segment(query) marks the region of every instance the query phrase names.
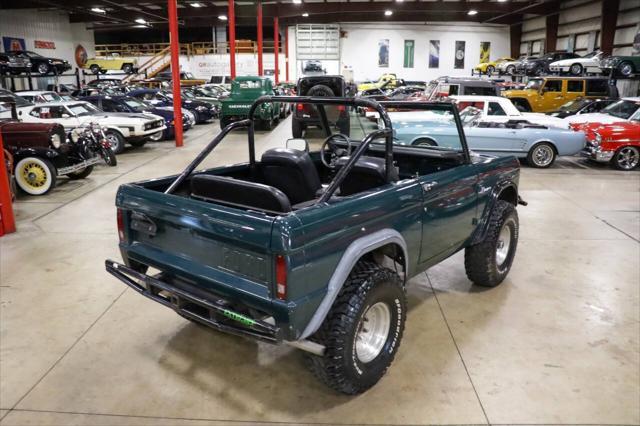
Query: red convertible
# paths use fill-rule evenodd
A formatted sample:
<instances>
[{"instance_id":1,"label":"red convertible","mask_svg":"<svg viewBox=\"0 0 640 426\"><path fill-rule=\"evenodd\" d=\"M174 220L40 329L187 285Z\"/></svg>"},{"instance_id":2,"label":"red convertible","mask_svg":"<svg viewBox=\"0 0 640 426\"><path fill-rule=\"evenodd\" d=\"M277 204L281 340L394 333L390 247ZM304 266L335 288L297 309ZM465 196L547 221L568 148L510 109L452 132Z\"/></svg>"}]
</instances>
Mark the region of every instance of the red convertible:
<instances>
[{"instance_id":1,"label":"red convertible","mask_svg":"<svg viewBox=\"0 0 640 426\"><path fill-rule=\"evenodd\" d=\"M587 144L582 154L595 161L602 162L610 162L616 169L627 171L637 168L640 163L640 122L636 121L626 121L608 124L596 123L572 124L573 129L585 132L587 140Z\"/></svg>"}]
</instances>

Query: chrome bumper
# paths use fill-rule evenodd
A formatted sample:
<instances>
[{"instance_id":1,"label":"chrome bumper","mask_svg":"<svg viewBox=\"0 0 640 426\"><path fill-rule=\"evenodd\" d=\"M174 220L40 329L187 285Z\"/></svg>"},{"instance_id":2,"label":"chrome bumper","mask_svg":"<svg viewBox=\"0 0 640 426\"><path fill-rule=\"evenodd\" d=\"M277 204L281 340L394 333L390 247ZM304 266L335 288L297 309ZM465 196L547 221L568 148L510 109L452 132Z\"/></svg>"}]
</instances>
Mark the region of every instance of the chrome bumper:
<instances>
[{"instance_id":1,"label":"chrome bumper","mask_svg":"<svg viewBox=\"0 0 640 426\"><path fill-rule=\"evenodd\" d=\"M586 157L594 161L601 162L609 162L613 157L615 151L602 151L600 147L592 146L587 146L581 152L582 156Z\"/></svg>"}]
</instances>

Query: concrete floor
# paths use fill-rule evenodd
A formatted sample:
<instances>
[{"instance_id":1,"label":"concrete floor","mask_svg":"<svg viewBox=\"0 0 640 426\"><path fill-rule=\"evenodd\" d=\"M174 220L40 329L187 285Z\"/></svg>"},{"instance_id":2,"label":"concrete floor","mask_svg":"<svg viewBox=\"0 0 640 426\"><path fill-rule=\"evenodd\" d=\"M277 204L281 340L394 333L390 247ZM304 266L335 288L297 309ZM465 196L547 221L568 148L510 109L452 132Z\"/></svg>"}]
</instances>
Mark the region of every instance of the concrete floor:
<instances>
[{"instance_id":1,"label":"concrete floor","mask_svg":"<svg viewBox=\"0 0 640 426\"><path fill-rule=\"evenodd\" d=\"M302 354L296 350L248 341L195 326L169 310L134 293L104 271L103 259L118 258L114 197L119 184L179 172L218 130L217 122L188 131L185 148L175 150L170 142L154 143L119 155L117 168L100 167L85 181L60 181L59 187L46 197L21 197L17 204L18 233L0 238L0 416L2 425L208 425L265 422L351 424L640 424L640 172L624 173L566 158L549 170L522 169L521 192L530 206L520 207L521 235L515 262L508 279L495 290L473 289L465 276L461 253L412 280L409 287L409 313L405 335L393 366L379 384L363 395L352 397L337 395L316 381L304 367ZM209 165L246 161L246 143L242 133L220 146ZM291 133L288 119L272 132L257 137L258 151L281 145Z\"/></svg>"}]
</instances>

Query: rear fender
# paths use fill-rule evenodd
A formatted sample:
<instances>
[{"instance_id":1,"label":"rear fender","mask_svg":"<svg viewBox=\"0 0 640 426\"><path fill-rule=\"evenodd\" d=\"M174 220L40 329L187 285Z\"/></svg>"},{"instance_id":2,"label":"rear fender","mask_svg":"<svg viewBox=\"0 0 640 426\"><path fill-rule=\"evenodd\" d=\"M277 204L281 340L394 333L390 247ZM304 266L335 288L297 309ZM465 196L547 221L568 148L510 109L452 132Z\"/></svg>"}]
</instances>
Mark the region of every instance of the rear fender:
<instances>
[{"instance_id":1,"label":"rear fender","mask_svg":"<svg viewBox=\"0 0 640 426\"><path fill-rule=\"evenodd\" d=\"M487 204L469 244L470 245L474 245L480 243L485 239L489 224L489 219L496 205L498 200L504 200L511 203L515 206L519 203L519 199L517 186L512 180L502 180L494 188L491 195L490 200Z\"/></svg>"},{"instance_id":2,"label":"rear fender","mask_svg":"<svg viewBox=\"0 0 640 426\"><path fill-rule=\"evenodd\" d=\"M406 241L398 231L392 229L386 228L369 235L361 237L350 244L342 256L331 278L327 287L327 292L322 301L301 335L299 339L305 339L315 333L324 321L330 309L352 270L358 261L365 255L372 252L378 248L390 244L397 244L402 250L405 263L404 267L406 272L409 270Z\"/></svg>"}]
</instances>

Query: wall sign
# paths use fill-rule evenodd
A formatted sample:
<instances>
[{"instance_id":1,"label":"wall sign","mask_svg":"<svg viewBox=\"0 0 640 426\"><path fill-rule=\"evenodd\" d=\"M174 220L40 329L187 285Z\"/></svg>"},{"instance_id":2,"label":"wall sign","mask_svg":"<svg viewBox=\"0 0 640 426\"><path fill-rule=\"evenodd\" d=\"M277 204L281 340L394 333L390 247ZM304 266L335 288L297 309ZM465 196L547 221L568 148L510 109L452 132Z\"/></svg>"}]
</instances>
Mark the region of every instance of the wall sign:
<instances>
[{"instance_id":1,"label":"wall sign","mask_svg":"<svg viewBox=\"0 0 640 426\"><path fill-rule=\"evenodd\" d=\"M4 51L7 52L18 50L26 50L25 40L22 38L8 37L2 36L3 41Z\"/></svg>"},{"instance_id":2,"label":"wall sign","mask_svg":"<svg viewBox=\"0 0 640 426\"><path fill-rule=\"evenodd\" d=\"M403 64L404 68L414 68L414 60L415 40L404 40L404 62Z\"/></svg>"},{"instance_id":3,"label":"wall sign","mask_svg":"<svg viewBox=\"0 0 640 426\"><path fill-rule=\"evenodd\" d=\"M430 40L429 45L429 68L439 68L439 61L440 41L438 40Z\"/></svg>"},{"instance_id":4,"label":"wall sign","mask_svg":"<svg viewBox=\"0 0 640 426\"><path fill-rule=\"evenodd\" d=\"M74 57L77 65L82 68L86 64L88 57L86 49L81 45L77 45L75 49Z\"/></svg>"},{"instance_id":5,"label":"wall sign","mask_svg":"<svg viewBox=\"0 0 640 426\"><path fill-rule=\"evenodd\" d=\"M34 46L35 48L44 49L55 49L55 42L51 41L35 40L34 42Z\"/></svg>"},{"instance_id":6,"label":"wall sign","mask_svg":"<svg viewBox=\"0 0 640 426\"><path fill-rule=\"evenodd\" d=\"M378 64L379 67L389 67L389 39L382 39L379 41Z\"/></svg>"},{"instance_id":7,"label":"wall sign","mask_svg":"<svg viewBox=\"0 0 640 426\"><path fill-rule=\"evenodd\" d=\"M454 68L457 69L463 69L464 67L465 53L465 41L455 41L455 55Z\"/></svg>"}]
</instances>

